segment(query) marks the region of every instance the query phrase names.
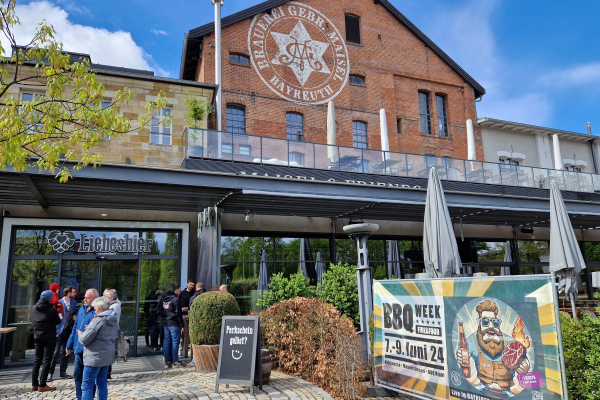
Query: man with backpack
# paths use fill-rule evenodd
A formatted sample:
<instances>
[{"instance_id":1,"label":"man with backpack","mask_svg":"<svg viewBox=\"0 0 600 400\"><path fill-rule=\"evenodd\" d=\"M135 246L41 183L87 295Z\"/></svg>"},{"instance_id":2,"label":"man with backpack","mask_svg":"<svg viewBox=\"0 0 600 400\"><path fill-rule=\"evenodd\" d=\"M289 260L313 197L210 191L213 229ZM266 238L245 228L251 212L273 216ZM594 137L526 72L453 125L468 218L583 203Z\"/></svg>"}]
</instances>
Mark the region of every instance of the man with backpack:
<instances>
[{"instance_id":1,"label":"man with backpack","mask_svg":"<svg viewBox=\"0 0 600 400\"><path fill-rule=\"evenodd\" d=\"M163 353L165 361L165 368L178 367L182 367L182 363L179 360L178 350L182 332L184 331L184 324L180 299L178 297L181 292L180 286L176 283L173 283L170 289L163 296L159 305L159 314L162 318L162 323L164 334L163 349Z\"/></svg>"},{"instance_id":2,"label":"man with backpack","mask_svg":"<svg viewBox=\"0 0 600 400\"><path fill-rule=\"evenodd\" d=\"M56 345L52 361L50 366L49 381L52 381L55 370L56 364L59 363L59 374L60 378L71 379L73 378L67 374L68 358L66 351L67 342L70 336L77 317L77 303L74 299L76 295L76 289L70 286L68 286L63 289L63 297L58 300L62 307L62 318L60 323L56 328L57 337L56 338Z\"/></svg>"}]
</instances>

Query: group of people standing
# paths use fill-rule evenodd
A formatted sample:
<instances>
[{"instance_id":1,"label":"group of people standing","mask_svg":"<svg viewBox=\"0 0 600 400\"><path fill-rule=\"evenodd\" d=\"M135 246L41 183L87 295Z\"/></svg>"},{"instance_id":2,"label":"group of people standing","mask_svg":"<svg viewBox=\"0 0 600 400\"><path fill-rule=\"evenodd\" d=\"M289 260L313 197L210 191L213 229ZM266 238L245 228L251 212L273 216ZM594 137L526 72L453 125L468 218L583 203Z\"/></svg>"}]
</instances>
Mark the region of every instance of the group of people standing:
<instances>
[{"instance_id":1,"label":"group of people standing","mask_svg":"<svg viewBox=\"0 0 600 400\"><path fill-rule=\"evenodd\" d=\"M58 294L60 286L54 282L47 291L42 292L39 300L32 310L31 319L34 332L35 358L32 373L32 391L43 392L57 390L52 386L48 386L47 382L53 379L56 364L60 365L60 378L74 379L76 388L76 396L78 400L92 400L96 391L99 400L106 400L108 395L107 379L116 357L116 343L119 333L119 321L121 313L121 305L115 289L107 288L101 297L97 289L91 288L85 292L84 303L77 311L77 304L74 299L77 293L75 288L68 286L63 289L63 297L59 299ZM73 353L75 358L73 377L67 375L68 356Z\"/></svg>"},{"instance_id":2,"label":"group of people standing","mask_svg":"<svg viewBox=\"0 0 600 400\"><path fill-rule=\"evenodd\" d=\"M74 379L77 400L92 400L96 393L98 400L106 400L108 395L107 379L110 379L111 367L115 360L121 312L121 305L115 289L106 288L101 297L95 288L86 289L83 305L78 310L76 299L77 290L69 285L62 290L63 297L59 298L60 285L53 283L48 290L42 292L39 300L32 310L31 319L34 332L35 356L32 373L32 391L43 392L57 390L46 383L53 380L56 365L59 364L59 377L66 379ZM173 283L168 291L158 299L157 315L162 318L163 352L166 368L183 366L179 359L179 348L182 334L185 330L184 314L187 314L195 299L205 291L203 284L189 280L183 292L177 283ZM68 356L74 353L74 367L73 376L67 375ZM227 292L227 285L213 286L210 290ZM194 366L193 360L188 366Z\"/></svg>"},{"instance_id":3,"label":"group of people standing","mask_svg":"<svg viewBox=\"0 0 600 400\"><path fill-rule=\"evenodd\" d=\"M181 339L181 335L185 330L185 325L183 316L188 313L195 299L200 295L206 291L202 282L197 283L191 279L187 281L187 286L183 291L176 282L171 286L170 290L165 293L160 301L158 313L162 318L162 325L164 333L163 348L163 353L165 364L165 368L178 367L184 366L179 360L179 350ZM227 285L215 286L210 291L218 291L227 292ZM190 367L194 367L194 361L192 357L191 362L186 366Z\"/></svg>"}]
</instances>

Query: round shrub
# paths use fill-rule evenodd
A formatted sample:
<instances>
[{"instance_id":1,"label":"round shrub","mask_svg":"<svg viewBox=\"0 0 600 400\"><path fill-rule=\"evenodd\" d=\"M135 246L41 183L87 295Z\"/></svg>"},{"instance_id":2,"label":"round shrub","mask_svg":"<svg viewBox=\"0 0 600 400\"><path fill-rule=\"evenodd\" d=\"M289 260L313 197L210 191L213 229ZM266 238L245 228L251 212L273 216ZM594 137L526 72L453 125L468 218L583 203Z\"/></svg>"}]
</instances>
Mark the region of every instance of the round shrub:
<instances>
[{"instance_id":1,"label":"round shrub","mask_svg":"<svg viewBox=\"0 0 600 400\"><path fill-rule=\"evenodd\" d=\"M348 264L339 263L338 265L332 264L329 270L323 274L323 283L319 288L318 295L320 299L335 306L341 314L352 320L356 327L359 327L360 323L359 301L357 279L356 267Z\"/></svg>"},{"instance_id":2,"label":"round shrub","mask_svg":"<svg viewBox=\"0 0 600 400\"><path fill-rule=\"evenodd\" d=\"M231 315L235 316L240 315L240 308L233 295L222 292L207 292L197 297L193 303L189 312L189 331L191 343L199 345L214 345L219 344L221 331L222 319L223 316Z\"/></svg>"}]
</instances>

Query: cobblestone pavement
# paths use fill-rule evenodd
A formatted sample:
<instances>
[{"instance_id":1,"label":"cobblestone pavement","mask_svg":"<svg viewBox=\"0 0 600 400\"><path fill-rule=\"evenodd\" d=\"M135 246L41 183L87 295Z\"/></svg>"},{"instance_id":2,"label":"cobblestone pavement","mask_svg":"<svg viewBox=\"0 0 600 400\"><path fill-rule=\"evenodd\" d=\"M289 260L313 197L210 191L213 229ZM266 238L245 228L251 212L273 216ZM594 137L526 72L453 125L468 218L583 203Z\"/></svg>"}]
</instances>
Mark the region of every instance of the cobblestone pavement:
<instances>
[{"instance_id":1,"label":"cobblestone pavement","mask_svg":"<svg viewBox=\"0 0 600 400\"><path fill-rule=\"evenodd\" d=\"M193 372L188 369L177 369L154 372L132 373L115 375L108 382L109 399L135 399L158 400L185 399L220 400L271 400L333 400L333 398L322 389L306 381L277 372L272 372L270 385L263 387L263 392L255 388L255 396L250 395L249 388L244 386L232 385L227 388L222 384L218 394L214 392L215 388L215 374L202 374ZM55 380L51 384L57 387L56 391L43 393L31 392L29 384L20 384L0 385L0 399L75 399L75 389L73 380Z\"/></svg>"}]
</instances>

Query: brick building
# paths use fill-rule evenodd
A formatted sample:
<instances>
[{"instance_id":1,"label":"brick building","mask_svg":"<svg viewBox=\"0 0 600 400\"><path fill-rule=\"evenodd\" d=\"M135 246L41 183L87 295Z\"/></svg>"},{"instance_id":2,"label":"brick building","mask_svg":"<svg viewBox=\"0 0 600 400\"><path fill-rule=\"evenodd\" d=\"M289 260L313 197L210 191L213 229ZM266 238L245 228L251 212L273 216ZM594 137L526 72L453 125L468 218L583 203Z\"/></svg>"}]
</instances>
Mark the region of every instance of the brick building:
<instances>
[{"instance_id":1,"label":"brick building","mask_svg":"<svg viewBox=\"0 0 600 400\"><path fill-rule=\"evenodd\" d=\"M467 138L466 119L476 120L476 100L486 92L478 83L387 1L343 0L332 2L321 0L305 0L298 2L271 0L224 18L222 22L222 128L230 132L299 140L327 144L327 102L331 100L335 103L337 145L381 150L380 127L380 109L386 109L390 151L467 159ZM214 23L190 30L186 36L180 78L214 83L215 48ZM484 159L480 128L474 126L477 159Z\"/></svg>"}]
</instances>

